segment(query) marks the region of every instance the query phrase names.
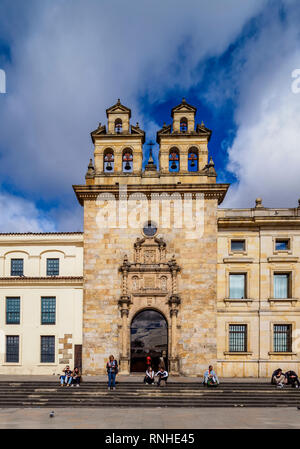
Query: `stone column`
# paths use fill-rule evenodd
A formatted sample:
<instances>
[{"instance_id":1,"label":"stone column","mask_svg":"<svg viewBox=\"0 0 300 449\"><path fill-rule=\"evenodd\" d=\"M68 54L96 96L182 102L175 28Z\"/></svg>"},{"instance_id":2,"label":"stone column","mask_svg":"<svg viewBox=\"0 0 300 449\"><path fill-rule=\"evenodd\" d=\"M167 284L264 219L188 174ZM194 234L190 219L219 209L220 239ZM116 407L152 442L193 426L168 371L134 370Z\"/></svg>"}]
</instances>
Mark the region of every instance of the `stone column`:
<instances>
[{"instance_id":1,"label":"stone column","mask_svg":"<svg viewBox=\"0 0 300 449\"><path fill-rule=\"evenodd\" d=\"M177 293L177 275L180 269L176 262L174 254L172 258L168 263L171 271L172 279L172 293L169 299L170 314L171 320L171 340L170 351L169 364L170 374L175 375L179 375L179 358L177 352L177 317L181 301L180 297Z\"/></svg>"},{"instance_id":2,"label":"stone column","mask_svg":"<svg viewBox=\"0 0 300 449\"><path fill-rule=\"evenodd\" d=\"M120 374L129 374L129 366L128 343L128 323L129 307L131 303L130 297L128 294L128 273L130 266L127 255L124 256L123 264L120 268L122 275L122 295L119 300L118 304L120 309L122 321L121 332L121 344L120 367Z\"/></svg>"},{"instance_id":3,"label":"stone column","mask_svg":"<svg viewBox=\"0 0 300 449\"><path fill-rule=\"evenodd\" d=\"M122 319L121 338L121 345L120 368L120 374L129 374L129 361L128 348L129 344L128 339L128 323L129 307L131 303L129 295L122 295L119 301L120 310Z\"/></svg>"},{"instance_id":4,"label":"stone column","mask_svg":"<svg viewBox=\"0 0 300 449\"><path fill-rule=\"evenodd\" d=\"M170 349L169 364L170 374L175 375L179 375L179 359L177 351L177 322L178 308L181 301L179 295L171 295L169 302L171 322L171 342Z\"/></svg>"}]
</instances>

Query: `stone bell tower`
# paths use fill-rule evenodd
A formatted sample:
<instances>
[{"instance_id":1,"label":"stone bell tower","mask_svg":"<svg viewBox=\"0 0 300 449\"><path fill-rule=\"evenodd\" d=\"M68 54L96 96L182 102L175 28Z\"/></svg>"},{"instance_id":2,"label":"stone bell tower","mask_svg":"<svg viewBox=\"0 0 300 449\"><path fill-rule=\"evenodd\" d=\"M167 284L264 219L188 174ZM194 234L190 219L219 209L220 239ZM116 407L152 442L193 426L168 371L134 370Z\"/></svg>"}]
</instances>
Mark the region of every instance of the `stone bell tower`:
<instances>
[{"instance_id":1,"label":"stone bell tower","mask_svg":"<svg viewBox=\"0 0 300 449\"><path fill-rule=\"evenodd\" d=\"M108 122L106 126L101 124L91 134L94 147L94 160L90 160L85 185L75 185L74 189L80 204L84 206L84 296L83 319L83 373L88 374L104 373L106 360L111 353L120 361L120 372L129 373L132 368L132 332L139 332L138 327L132 328L132 322L144 311L151 311L164 317L167 331L167 361L171 375L180 374L194 376L202 374L207 365L216 361L216 316L217 262L217 207L223 200L229 184L217 184L213 160L208 158L208 143L212 133L203 123L195 124L196 109L184 100L171 110L172 124L163 126L157 133L157 143L159 147L159 167L155 166L151 154L144 171L142 170L143 148L146 133L137 125L130 125L131 111L118 100L116 104L106 110ZM115 211L108 221L108 225L102 226L99 219L110 200ZM133 215L138 226L131 225Z\"/></svg>"}]
</instances>

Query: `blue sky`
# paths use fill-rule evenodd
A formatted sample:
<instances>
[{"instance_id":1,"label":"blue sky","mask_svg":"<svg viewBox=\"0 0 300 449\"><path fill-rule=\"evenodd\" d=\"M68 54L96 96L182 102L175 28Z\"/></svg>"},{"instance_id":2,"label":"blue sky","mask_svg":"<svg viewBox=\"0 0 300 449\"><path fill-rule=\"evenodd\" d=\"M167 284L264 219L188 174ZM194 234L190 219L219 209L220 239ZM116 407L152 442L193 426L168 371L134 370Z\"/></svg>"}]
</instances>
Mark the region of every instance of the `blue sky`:
<instances>
[{"instance_id":1,"label":"blue sky","mask_svg":"<svg viewBox=\"0 0 300 449\"><path fill-rule=\"evenodd\" d=\"M7 94L0 94L0 231L7 232L82 230L82 209L77 203L71 185L82 183L93 150L89 132L106 120L105 109L116 102L117 98L132 109L132 124L138 121L146 133L147 142L154 138L164 122L171 123L170 110L184 98L197 107L197 120L214 131L208 148L215 162L219 182L231 182L231 187L223 207L252 207L257 196L262 196L264 205L275 207L295 207L300 196L300 94L292 90L292 72L300 67L300 2L296 0L213 0L207 1L187 0L182 3L169 0L148 2L133 0L126 2L119 0L0 0L0 69L6 70Z\"/></svg>"}]
</instances>

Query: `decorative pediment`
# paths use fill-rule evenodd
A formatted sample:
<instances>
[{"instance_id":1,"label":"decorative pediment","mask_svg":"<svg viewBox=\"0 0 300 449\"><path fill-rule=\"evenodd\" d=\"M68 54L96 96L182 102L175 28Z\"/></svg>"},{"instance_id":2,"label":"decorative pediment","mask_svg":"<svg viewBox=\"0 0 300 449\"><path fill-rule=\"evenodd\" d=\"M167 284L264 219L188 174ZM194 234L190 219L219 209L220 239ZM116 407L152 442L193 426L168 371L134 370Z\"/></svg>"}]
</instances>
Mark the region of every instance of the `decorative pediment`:
<instances>
[{"instance_id":1,"label":"decorative pediment","mask_svg":"<svg viewBox=\"0 0 300 449\"><path fill-rule=\"evenodd\" d=\"M197 108L196 108L193 106L188 104L184 98L183 98L181 103L172 109L171 114L173 118L175 112L176 113L192 113L196 114Z\"/></svg>"},{"instance_id":2,"label":"decorative pediment","mask_svg":"<svg viewBox=\"0 0 300 449\"><path fill-rule=\"evenodd\" d=\"M161 136L164 135L170 135L171 133L171 125L166 125L164 124L163 128L158 131L157 134L157 143L159 143L160 139Z\"/></svg>"},{"instance_id":3,"label":"decorative pediment","mask_svg":"<svg viewBox=\"0 0 300 449\"><path fill-rule=\"evenodd\" d=\"M161 238L155 237L147 238L138 238L134 244L134 261L131 263L126 255L120 268L120 271L123 275L123 284L122 295L130 298L135 295L141 296L150 294L156 296L169 296L177 294L177 273L181 270L177 264L174 256L170 261L166 261L166 242Z\"/></svg>"},{"instance_id":4,"label":"decorative pediment","mask_svg":"<svg viewBox=\"0 0 300 449\"><path fill-rule=\"evenodd\" d=\"M196 128L196 132L198 135L202 135L203 137L207 137L208 139L209 140L211 136L212 132L210 129L206 128L203 122L201 124L197 124Z\"/></svg>"},{"instance_id":5,"label":"decorative pediment","mask_svg":"<svg viewBox=\"0 0 300 449\"><path fill-rule=\"evenodd\" d=\"M131 109L130 109L125 106L121 104L120 99L118 99L117 103L106 110L107 117L110 114L120 114L125 113L129 115L129 118L131 118Z\"/></svg>"},{"instance_id":6,"label":"decorative pediment","mask_svg":"<svg viewBox=\"0 0 300 449\"><path fill-rule=\"evenodd\" d=\"M139 127L138 122L136 126L131 125L131 134L133 135L137 135L142 136L143 140L142 141L144 144L145 140L145 132Z\"/></svg>"},{"instance_id":7,"label":"decorative pediment","mask_svg":"<svg viewBox=\"0 0 300 449\"><path fill-rule=\"evenodd\" d=\"M93 142L94 142L94 138L100 135L105 135L106 133L106 127L105 125L101 125L101 123L99 123L99 125L97 129L91 132L91 137Z\"/></svg>"}]
</instances>

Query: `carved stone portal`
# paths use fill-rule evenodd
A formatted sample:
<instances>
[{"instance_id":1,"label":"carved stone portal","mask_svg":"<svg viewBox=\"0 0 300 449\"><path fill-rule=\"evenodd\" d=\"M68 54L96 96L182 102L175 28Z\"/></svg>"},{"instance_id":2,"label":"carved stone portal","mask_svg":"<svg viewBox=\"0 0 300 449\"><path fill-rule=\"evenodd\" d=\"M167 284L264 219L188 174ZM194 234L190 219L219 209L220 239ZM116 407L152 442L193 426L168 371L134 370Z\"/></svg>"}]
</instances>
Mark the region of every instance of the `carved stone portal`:
<instances>
[{"instance_id":1,"label":"carved stone portal","mask_svg":"<svg viewBox=\"0 0 300 449\"><path fill-rule=\"evenodd\" d=\"M166 261L166 244L163 239L155 237L147 237L143 238L138 238L134 245L134 262L129 262L127 255L124 258L123 263L120 267L120 271L122 275L122 294L119 300L119 306L121 318L120 346L121 346L120 369L120 374L128 374L130 371L130 325L133 318L138 312L148 308L156 309L164 315L168 324L168 341L169 369L171 374L175 375L179 375L179 360L177 348L177 318L180 308L181 301L177 291L177 276L180 269L177 264L174 256L170 261Z\"/></svg>"}]
</instances>

